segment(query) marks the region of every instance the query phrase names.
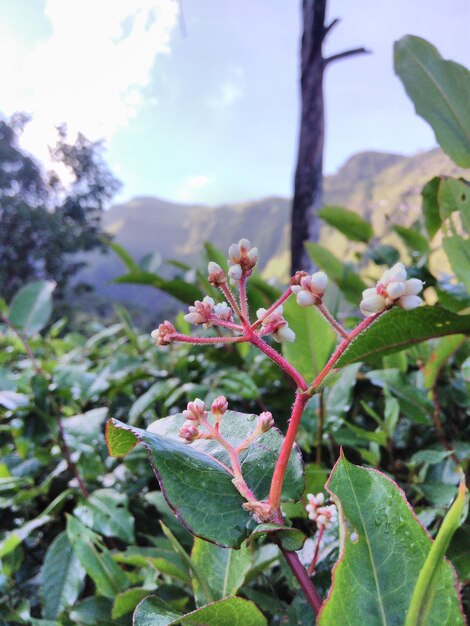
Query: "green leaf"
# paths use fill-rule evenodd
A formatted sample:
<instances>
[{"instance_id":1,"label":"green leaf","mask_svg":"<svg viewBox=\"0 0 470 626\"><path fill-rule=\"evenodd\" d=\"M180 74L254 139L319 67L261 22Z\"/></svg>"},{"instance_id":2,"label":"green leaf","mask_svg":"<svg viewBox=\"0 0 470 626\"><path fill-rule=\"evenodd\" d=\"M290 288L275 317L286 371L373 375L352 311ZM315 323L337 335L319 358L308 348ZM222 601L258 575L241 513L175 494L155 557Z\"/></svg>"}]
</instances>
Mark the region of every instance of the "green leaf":
<instances>
[{"instance_id":1,"label":"green leaf","mask_svg":"<svg viewBox=\"0 0 470 626\"><path fill-rule=\"evenodd\" d=\"M335 282L343 293L346 299L356 304L361 300L362 292L368 287L357 274L351 265L343 263L328 250L319 244L308 242L304 245L308 253L313 262L323 270L333 282Z\"/></svg>"},{"instance_id":2,"label":"green leaf","mask_svg":"<svg viewBox=\"0 0 470 626\"><path fill-rule=\"evenodd\" d=\"M150 407L155 404L156 401L163 398L171 392L180 382L176 377L162 381L157 381L141 396L133 403L129 411L129 422L135 424L140 416Z\"/></svg>"},{"instance_id":3,"label":"green leaf","mask_svg":"<svg viewBox=\"0 0 470 626\"><path fill-rule=\"evenodd\" d=\"M42 526L51 522L52 518L46 515L42 515L7 533L0 542L0 558L2 558L14 551L33 531Z\"/></svg>"},{"instance_id":4,"label":"green leaf","mask_svg":"<svg viewBox=\"0 0 470 626\"><path fill-rule=\"evenodd\" d=\"M440 228L442 222L439 210L439 206L437 198L441 179L440 177L434 177L422 188L422 205L424 221L430 239L432 239Z\"/></svg>"},{"instance_id":5,"label":"green leaf","mask_svg":"<svg viewBox=\"0 0 470 626\"><path fill-rule=\"evenodd\" d=\"M470 73L465 67L454 62L443 59L436 48L425 40L415 36L408 35L396 42L394 48L394 57L395 71L402 81L407 92L415 106L416 112L430 124L442 149L461 167L470 167L470 113L468 105L470 98Z\"/></svg>"},{"instance_id":6,"label":"green leaf","mask_svg":"<svg viewBox=\"0 0 470 626\"><path fill-rule=\"evenodd\" d=\"M296 341L292 343L282 343L282 351L287 361L297 369L307 382L312 381L321 371L331 355L337 340L337 335L316 307L302 307L297 304L295 298L291 297L284 303L284 315L290 326L296 334Z\"/></svg>"},{"instance_id":7,"label":"green leaf","mask_svg":"<svg viewBox=\"0 0 470 626\"><path fill-rule=\"evenodd\" d=\"M9 319L17 329L27 335L30 335L40 331L46 326L50 318L52 311L52 300L51 295L56 285L53 281L36 281L28 284L17 292L11 303L9 314Z\"/></svg>"},{"instance_id":8,"label":"green leaf","mask_svg":"<svg viewBox=\"0 0 470 626\"><path fill-rule=\"evenodd\" d=\"M126 268L129 272L139 272L141 269L137 263L130 254L126 251L124 247L115 242L108 239L103 239L103 242L111 248L119 257L124 264Z\"/></svg>"},{"instance_id":9,"label":"green leaf","mask_svg":"<svg viewBox=\"0 0 470 626\"><path fill-rule=\"evenodd\" d=\"M47 550L43 566L41 570L41 583L40 594L42 599L43 615L44 619L54 619L60 616L65 608L74 604L80 593L86 573L72 547L64 531L56 537Z\"/></svg>"},{"instance_id":10,"label":"green leaf","mask_svg":"<svg viewBox=\"0 0 470 626\"><path fill-rule=\"evenodd\" d=\"M129 544L135 542L134 527L134 519L128 509L128 499L126 494L120 493L112 489L97 489L81 504L76 507L73 514L84 524L96 532L108 537L116 537Z\"/></svg>"},{"instance_id":11,"label":"green leaf","mask_svg":"<svg viewBox=\"0 0 470 626\"><path fill-rule=\"evenodd\" d=\"M429 245L427 239L422 235L415 229L411 228L407 228L396 224L393 228L407 246L412 253L416 252L422 255L429 254Z\"/></svg>"},{"instance_id":12,"label":"green leaf","mask_svg":"<svg viewBox=\"0 0 470 626\"><path fill-rule=\"evenodd\" d=\"M424 376L424 386L430 390L435 384L441 370L445 364L466 340L465 336L461 335L452 335L450 336L441 338L437 343L426 363L425 363L423 372Z\"/></svg>"},{"instance_id":13,"label":"green leaf","mask_svg":"<svg viewBox=\"0 0 470 626\"><path fill-rule=\"evenodd\" d=\"M135 587L118 594L114 601L111 615L113 619L117 619L133 611L136 607L143 599L151 594L150 590L140 587Z\"/></svg>"},{"instance_id":14,"label":"green leaf","mask_svg":"<svg viewBox=\"0 0 470 626\"><path fill-rule=\"evenodd\" d=\"M108 447L111 455L124 455L139 441L147 449L152 467L156 474L167 501L182 523L194 534L224 546L238 547L248 532L248 526L252 525L252 518L242 507L244 500L232 483L233 476L228 470L229 460L225 451L214 441L200 440L189 445L182 442L177 433L186 419L181 414L158 420L151 425L151 432L135 428L114 420L108 421L107 432ZM260 436L240 454L242 473L248 485L259 500L268 498L272 475L283 441L283 435L275 428ZM257 416L228 411L222 420L221 433L233 446L237 446L256 428ZM294 448L288 465L282 498L291 499L300 499L303 489L303 470L299 450ZM202 517L201 508L206 513Z\"/></svg>"},{"instance_id":15,"label":"green leaf","mask_svg":"<svg viewBox=\"0 0 470 626\"><path fill-rule=\"evenodd\" d=\"M432 622L437 623L450 623L455 624L459 622L464 623L463 616L460 611L460 606L454 607L452 611L445 605L440 607L441 615L437 616L436 605L443 604L435 601L436 595L441 591L440 587L442 578L441 570L444 563L444 556L452 537L460 525L465 504L466 494L465 481L461 479L458 496L446 515L422 567L415 585L405 622L405 626L424 626ZM441 617L442 622L437 622L438 617ZM452 622L448 621L451 615Z\"/></svg>"},{"instance_id":16,"label":"green leaf","mask_svg":"<svg viewBox=\"0 0 470 626\"><path fill-rule=\"evenodd\" d=\"M465 286L468 291L470 291L470 239L464 239L457 235L444 237L442 243L444 250L451 264L453 270L457 277Z\"/></svg>"},{"instance_id":17,"label":"green leaf","mask_svg":"<svg viewBox=\"0 0 470 626\"><path fill-rule=\"evenodd\" d=\"M305 542L306 538L305 534L297 528L271 523L265 523L257 526L250 536L249 541L264 535L272 536L285 550L294 551L300 550Z\"/></svg>"},{"instance_id":18,"label":"green leaf","mask_svg":"<svg viewBox=\"0 0 470 626\"><path fill-rule=\"evenodd\" d=\"M340 512L341 554L334 570L332 587L318 618L318 626L337 626L341 624L360 625L364 624L388 626L404 624L411 597L421 569L431 548L432 542L424 528L420 525L405 498L403 493L394 482L379 472L352 465L341 455L326 485ZM459 594L456 587L452 568L448 562L442 560L437 569L432 594L429 598L432 611L426 626L463 625L464 621L459 602Z\"/></svg>"},{"instance_id":19,"label":"green leaf","mask_svg":"<svg viewBox=\"0 0 470 626\"><path fill-rule=\"evenodd\" d=\"M129 586L130 582L124 572L114 561L109 551L104 545L100 536L95 533L82 524L75 518L69 515L67 517L67 536L80 562L87 573L94 582L96 586L96 594L110 598L114 598L116 594L123 591Z\"/></svg>"},{"instance_id":20,"label":"green leaf","mask_svg":"<svg viewBox=\"0 0 470 626\"><path fill-rule=\"evenodd\" d=\"M398 351L406 347L426 340L430 338L456 334L470 334L470 315L457 315L445 309L438 307L422 306L410 311L405 311L397 307L383 314L374 321L357 337L353 340L337 362L338 367L369 358Z\"/></svg>"},{"instance_id":21,"label":"green leaf","mask_svg":"<svg viewBox=\"0 0 470 626\"><path fill-rule=\"evenodd\" d=\"M146 285L156 288L163 291L176 298L185 304L192 305L194 301L202 298L202 293L199 288L178 278L168 280L164 279L157 274L146 272L140 270L128 273L113 280L113 282L120 284L127 283Z\"/></svg>"},{"instance_id":22,"label":"green leaf","mask_svg":"<svg viewBox=\"0 0 470 626\"><path fill-rule=\"evenodd\" d=\"M447 220L455 210L459 212L464 229L470 234L470 184L466 181L462 179L457 179L445 177L441 177L438 192L439 213L442 221Z\"/></svg>"},{"instance_id":23,"label":"green leaf","mask_svg":"<svg viewBox=\"0 0 470 626\"><path fill-rule=\"evenodd\" d=\"M372 226L367 222L356 212L342 207L334 206L328 206L321 208L318 212L318 216L324 220L331 226L335 228L345 235L350 240L367 243L373 234Z\"/></svg>"},{"instance_id":24,"label":"green leaf","mask_svg":"<svg viewBox=\"0 0 470 626\"><path fill-rule=\"evenodd\" d=\"M151 597L142 601L138 606L134 614L133 626L170 626L182 624L193 626L267 626L267 620L251 601L236 597L232 597L217 601L185 615L178 614L170 605L156 597Z\"/></svg>"},{"instance_id":25,"label":"green leaf","mask_svg":"<svg viewBox=\"0 0 470 626\"><path fill-rule=\"evenodd\" d=\"M243 584L247 573L250 567L252 558L251 553L244 542L239 550L220 547L196 537L191 554L191 561L203 574L204 578L212 593L212 599L207 597L197 578L193 578L193 590L199 606L203 605L213 600L218 600L230 596L234 596Z\"/></svg>"}]
</instances>

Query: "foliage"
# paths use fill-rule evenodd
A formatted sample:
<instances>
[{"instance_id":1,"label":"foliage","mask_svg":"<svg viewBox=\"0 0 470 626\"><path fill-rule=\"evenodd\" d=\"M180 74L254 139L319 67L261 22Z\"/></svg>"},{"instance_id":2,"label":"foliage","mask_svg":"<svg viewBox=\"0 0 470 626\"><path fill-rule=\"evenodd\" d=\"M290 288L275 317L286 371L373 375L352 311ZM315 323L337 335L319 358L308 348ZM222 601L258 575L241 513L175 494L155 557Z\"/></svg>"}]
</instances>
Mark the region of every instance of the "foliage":
<instances>
[{"instance_id":1,"label":"foliage","mask_svg":"<svg viewBox=\"0 0 470 626\"><path fill-rule=\"evenodd\" d=\"M0 119L0 280L2 297L8 299L24 284L35 279L56 281L58 288L58 295L62 294L72 278L84 263L73 256L77 253L103 247L101 223L103 209L120 187L102 160L100 143L88 141L81 133L73 144L68 143L65 127L59 129L57 143L51 152L52 158L66 170L71 182L65 189L55 174L44 174L39 163L22 151L19 145L19 135L27 120L18 114L9 122Z\"/></svg>"},{"instance_id":2,"label":"foliage","mask_svg":"<svg viewBox=\"0 0 470 626\"><path fill-rule=\"evenodd\" d=\"M408 274L425 281L427 305L407 312L396 307L358 323L358 293L382 272L383 241L372 232L367 244L358 240L356 220L338 222L342 236L349 237L355 263L348 265L317 248L310 249L331 273L332 282L320 306L302 308L288 293L283 314L303 345L283 344L281 352L263 342L200 346L203 335L195 332L188 343L189 323L180 316L174 322L179 343L157 349L120 308L113 326L91 321L82 333L69 330L63 320L50 324L52 285L46 281L30 283L2 305L0 344L0 511L0 624L68 625L108 624L313 624L316 605L311 579L322 607L317 623L463 624L458 587L469 582L468 525L456 530L464 517L464 495L457 467L468 466L470 351L467 340L469 297L450 247L445 248L456 275L444 277L430 261L439 237L459 237L457 248L467 239L466 201L452 204L448 199L463 182L443 188L441 179L426 190L424 220L412 232L398 231L403 244L391 251L409 265ZM180 410L197 396L209 407L222 392L231 406L223 415L218 439L206 437L189 444L177 435L185 422ZM256 519L230 467L237 449L243 485L262 506L270 497L279 459L288 449L286 482L281 484L283 517ZM304 507L315 493L329 493L339 509L339 526L320 524L318 512ZM253 310L285 296L254 275L248 295ZM192 293L216 295L204 272L196 272L197 283L187 286L182 302ZM254 434L267 408L273 413L277 428ZM153 274L117 249L131 272ZM303 460L286 443L294 425ZM209 330L204 336L214 343L230 335ZM207 246L211 257L228 269L213 247ZM214 430L217 416L213 409L206 422ZM330 324L341 337L336 343ZM336 210L328 219L335 226Z\"/></svg>"}]
</instances>

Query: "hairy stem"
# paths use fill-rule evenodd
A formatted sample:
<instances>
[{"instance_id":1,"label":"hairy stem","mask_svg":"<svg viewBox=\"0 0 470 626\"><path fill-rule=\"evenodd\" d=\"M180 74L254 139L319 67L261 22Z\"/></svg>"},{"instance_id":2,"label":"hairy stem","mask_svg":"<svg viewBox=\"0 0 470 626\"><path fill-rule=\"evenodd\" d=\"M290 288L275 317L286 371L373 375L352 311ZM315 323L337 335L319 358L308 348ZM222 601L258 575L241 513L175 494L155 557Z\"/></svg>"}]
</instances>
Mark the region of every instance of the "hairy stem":
<instances>
[{"instance_id":1,"label":"hairy stem","mask_svg":"<svg viewBox=\"0 0 470 626\"><path fill-rule=\"evenodd\" d=\"M321 526L319 530L318 529L317 542L315 549L314 555L307 571L309 576L313 575L314 571L318 558L319 551L321 542L325 528L325 526Z\"/></svg>"},{"instance_id":2,"label":"hairy stem","mask_svg":"<svg viewBox=\"0 0 470 626\"><path fill-rule=\"evenodd\" d=\"M293 379L298 387L305 392L308 388L306 381L296 369L291 365L275 350L261 339L258 335L251 331L248 337L248 340L271 359Z\"/></svg>"},{"instance_id":3,"label":"hairy stem","mask_svg":"<svg viewBox=\"0 0 470 626\"><path fill-rule=\"evenodd\" d=\"M323 431L325 415L324 396L324 392L322 389L319 393L319 404L318 413L316 445L316 456L315 461L317 465L320 465L322 460L322 447Z\"/></svg>"},{"instance_id":4,"label":"hairy stem","mask_svg":"<svg viewBox=\"0 0 470 626\"><path fill-rule=\"evenodd\" d=\"M287 431L283 443L280 454L275 467L271 484L269 499L269 503L273 512L280 513L282 489L288 463L298 430L304 409L309 399L308 394L297 393Z\"/></svg>"},{"instance_id":5,"label":"hairy stem","mask_svg":"<svg viewBox=\"0 0 470 626\"><path fill-rule=\"evenodd\" d=\"M248 304L246 288L246 276L247 275L243 274L239 282L239 296L241 312L241 320L243 325L249 324L249 319Z\"/></svg>"},{"instance_id":6,"label":"hairy stem","mask_svg":"<svg viewBox=\"0 0 470 626\"><path fill-rule=\"evenodd\" d=\"M175 341L183 343L188 343L198 345L209 345L226 344L244 342L249 340L249 337L245 335L240 336L236 336L210 337L193 337L178 333L171 334L171 341L174 342Z\"/></svg>"},{"instance_id":7,"label":"hairy stem","mask_svg":"<svg viewBox=\"0 0 470 626\"><path fill-rule=\"evenodd\" d=\"M288 299L292 293L291 287L289 287L285 293L273 304L269 307L264 315L260 318L255 321L251 326L252 330L255 330L262 322L265 319L274 311Z\"/></svg>"},{"instance_id":8,"label":"hairy stem","mask_svg":"<svg viewBox=\"0 0 470 626\"><path fill-rule=\"evenodd\" d=\"M238 303L237 303L233 293L230 288L230 286L226 283L221 283L219 287L234 311L241 321L242 317L242 314L239 307Z\"/></svg>"},{"instance_id":9,"label":"hairy stem","mask_svg":"<svg viewBox=\"0 0 470 626\"><path fill-rule=\"evenodd\" d=\"M324 317L339 335L345 339L348 339L348 334L340 324L336 321L327 308L322 302L317 307L318 309Z\"/></svg>"}]
</instances>

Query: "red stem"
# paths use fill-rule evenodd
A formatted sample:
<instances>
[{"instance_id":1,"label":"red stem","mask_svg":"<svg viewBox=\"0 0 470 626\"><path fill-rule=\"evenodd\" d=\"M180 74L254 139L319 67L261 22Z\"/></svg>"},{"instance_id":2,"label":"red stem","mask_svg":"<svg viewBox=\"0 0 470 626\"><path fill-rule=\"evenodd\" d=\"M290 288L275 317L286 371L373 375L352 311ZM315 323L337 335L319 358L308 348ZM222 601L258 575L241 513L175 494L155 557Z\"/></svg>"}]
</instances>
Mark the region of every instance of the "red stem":
<instances>
[{"instance_id":1,"label":"red stem","mask_svg":"<svg viewBox=\"0 0 470 626\"><path fill-rule=\"evenodd\" d=\"M236 337L237 336L221 337L195 337L184 335L179 333L175 333L171 335L171 341L177 341L183 343L188 343L198 345L212 345L232 343L243 342L248 341L249 337L245 335Z\"/></svg>"},{"instance_id":2,"label":"red stem","mask_svg":"<svg viewBox=\"0 0 470 626\"><path fill-rule=\"evenodd\" d=\"M317 541L317 542L313 558L311 564L309 565L308 572L308 576L312 576L313 573L317 562L321 541L325 528L325 526L321 526L318 532Z\"/></svg>"},{"instance_id":3,"label":"red stem","mask_svg":"<svg viewBox=\"0 0 470 626\"><path fill-rule=\"evenodd\" d=\"M264 315L260 318L255 321L251 326L252 330L255 330L262 322L265 319L276 309L286 301L292 293L290 286L287 291L273 304L269 307Z\"/></svg>"},{"instance_id":4,"label":"red stem","mask_svg":"<svg viewBox=\"0 0 470 626\"><path fill-rule=\"evenodd\" d=\"M309 395L297 393L288 427L278 459L274 470L269 497L269 502L272 510L276 513L280 512L281 496L284 479L291 452L293 447L300 423L303 411L309 399Z\"/></svg>"},{"instance_id":5,"label":"red stem","mask_svg":"<svg viewBox=\"0 0 470 626\"><path fill-rule=\"evenodd\" d=\"M334 318L323 303L320 303L317 307L318 309L324 317L339 335L343 337L343 339L348 339L348 333L344 329Z\"/></svg>"},{"instance_id":6,"label":"red stem","mask_svg":"<svg viewBox=\"0 0 470 626\"><path fill-rule=\"evenodd\" d=\"M321 598L314 586L306 570L302 564L296 552L290 552L281 547L281 550L291 570L298 581L307 598L316 616L318 614L322 603Z\"/></svg>"}]
</instances>

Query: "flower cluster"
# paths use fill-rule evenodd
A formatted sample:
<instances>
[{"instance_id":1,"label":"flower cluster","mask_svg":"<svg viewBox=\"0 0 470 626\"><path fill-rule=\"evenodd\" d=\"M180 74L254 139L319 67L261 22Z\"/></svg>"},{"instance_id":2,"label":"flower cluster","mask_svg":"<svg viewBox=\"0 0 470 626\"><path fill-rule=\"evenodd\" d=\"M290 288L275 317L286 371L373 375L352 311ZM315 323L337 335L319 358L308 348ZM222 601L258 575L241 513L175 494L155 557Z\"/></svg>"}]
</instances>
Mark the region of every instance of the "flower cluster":
<instances>
[{"instance_id":1,"label":"flower cluster","mask_svg":"<svg viewBox=\"0 0 470 626\"><path fill-rule=\"evenodd\" d=\"M151 336L155 341L156 345L164 346L169 345L172 341L172 335L176 334L176 330L172 324L168 321L166 319L164 323L160 324L158 328L152 331Z\"/></svg>"},{"instance_id":2,"label":"flower cluster","mask_svg":"<svg viewBox=\"0 0 470 626\"><path fill-rule=\"evenodd\" d=\"M206 419L208 415L205 403L201 399L197 398L193 401L188 403L187 408L181 413L186 420L183 425L179 430L179 436L188 443L193 442L201 436L199 429L201 424L207 425ZM227 399L223 396L218 396L213 402L211 406L211 411L214 416L217 423L225 412L227 411L228 405Z\"/></svg>"},{"instance_id":3,"label":"flower cluster","mask_svg":"<svg viewBox=\"0 0 470 626\"><path fill-rule=\"evenodd\" d=\"M406 310L411 310L421 305L423 301L418 295L423 289L423 282L417 278L407 279L406 269L402 263L396 263L393 267L383 273L375 288L367 289L363 291L363 298L360 304L360 309L363 314L368 317L381 312L395 305L397 305Z\"/></svg>"},{"instance_id":4,"label":"flower cluster","mask_svg":"<svg viewBox=\"0 0 470 626\"><path fill-rule=\"evenodd\" d=\"M193 306L189 306L189 313L184 316L184 318L187 322L195 324L202 324L204 328L210 328L215 321L223 321L228 322L232 321L232 311L226 302L223 302L215 304L214 300L207 295L202 301L196 300Z\"/></svg>"},{"instance_id":5,"label":"flower cluster","mask_svg":"<svg viewBox=\"0 0 470 626\"><path fill-rule=\"evenodd\" d=\"M328 281L327 275L323 272L317 272L311 275L299 271L291 282L291 289L294 294L296 294L296 300L299 305L306 307L312 305L316 305L321 304Z\"/></svg>"},{"instance_id":6,"label":"flower cluster","mask_svg":"<svg viewBox=\"0 0 470 626\"><path fill-rule=\"evenodd\" d=\"M316 522L317 527L320 531L321 528L327 529L333 526L337 523L337 509L335 505L324 505L325 498L323 493L319 492L317 495L307 494L308 503L306 507L309 519Z\"/></svg>"},{"instance_id":7,"label":"flower cluster","mask_svg":"<svg viewBox=\"0 0 470 626\"><path fill-rule=\"evenodd\" d=\"M255 247L251 247L250 240L243 238L239 240L238 244L234 243L229 247L229 257L228 261L229 265L229 269L228 274L233 285L238 285L243 276L247 277L251 275L253 267L255 266L258 260L258 249Z\"/></svg>"},{"instance_id":8,"label":"flower cluster","mask_svg":"<svg viewBox=\"0 0 470 626\"><path fill-rule=\"evenodd\" d=\"M294 331L288 327L288 323L283 316L283 306L279 305L276 309L266 316L267 310L263 308L258 309L256 313L257 318L261 320L262 326L265 332L273 335L273 338L278 342L294 342L296 337Z\"/></svg>"}]
</instances>

